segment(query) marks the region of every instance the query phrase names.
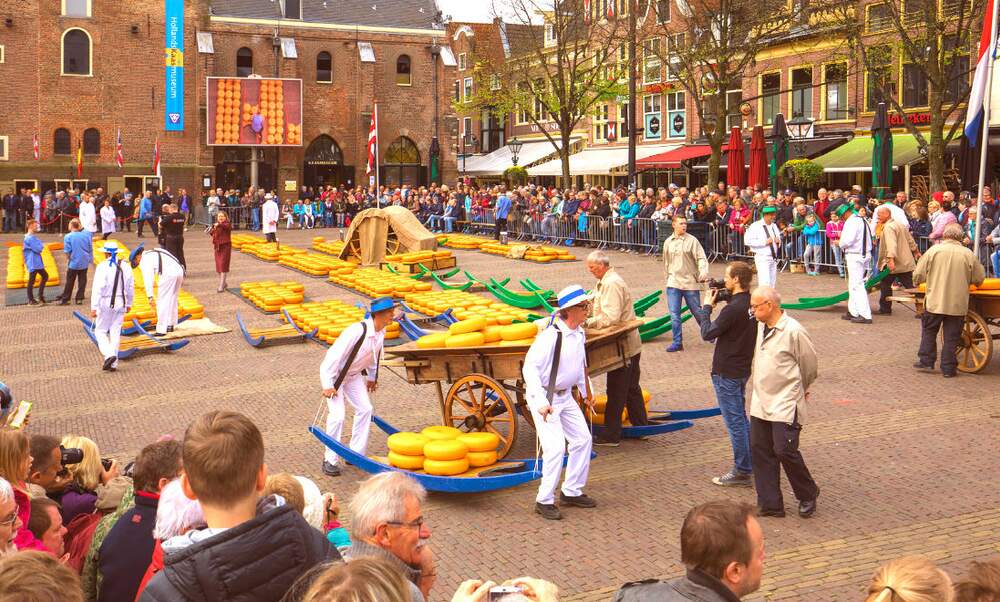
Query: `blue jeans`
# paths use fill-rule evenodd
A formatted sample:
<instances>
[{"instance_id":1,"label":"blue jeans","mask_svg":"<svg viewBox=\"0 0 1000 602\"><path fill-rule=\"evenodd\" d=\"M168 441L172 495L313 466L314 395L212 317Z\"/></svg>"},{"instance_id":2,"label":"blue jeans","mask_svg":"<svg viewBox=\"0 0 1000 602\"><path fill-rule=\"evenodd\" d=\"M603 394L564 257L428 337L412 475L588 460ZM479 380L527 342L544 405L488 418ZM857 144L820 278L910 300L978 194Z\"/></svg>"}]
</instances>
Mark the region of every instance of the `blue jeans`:
<instances>
[{"instance_id":1,"label":"blue jeans","mask_svg":"<svg viewBox=\"0 0 1000 602\"><path fill-rule=\"evenodd\" d=\"M993 268L993 277L1000 277L1000 248L991 254L991 260Z\"/></svg>"},{"instance_id":2,"label":"blue jeans","mask_svg":"<svg viewBox=\"0 0 1000 602\"><path fill-rule=\"evenodd\" d=\"M255 207L251 209L251 230L258 231L261 227L261 209Z\"/></svg>"},{"instance_id":3,"label":"blue jeans","mask_svg":"<svg viewBox=\"0 0 1000 602\"><path fill-rule=\"evenodd\" d=\"M835 262L838 272L841 277L844 276L844 266L842 250L837 242L840 241L835 241L831 246L833 253Z\"/></svg>"},{"instance_id":4,"label":"blue jeans","mask_svg":"<svg viewBox=\"0 0 1000 602\"><path fill-rule=\"evenodd\" d=\"M751 454L749 440L749 421L746 415L745 406L745 390L748 378L729 378L712 373L711 378L723 419L730 437L734 458L734 467L737 472L748 474L752 472Z\"/></svg>"},{"instance_id":5,"label":"blue jeans","mask_svg":"<svg viewBox=\"0 0 1000 602\"><path fill-rule=\"evenodd\" d=\"M447 234L453 232L455 222L456 222L457 218L453 217L444 217L442 219L444 223L444 229Z\"/></svg>"},{"instance_id":6,"label":"blue jeans","mask_svg":"<svg viewBox=\"0 0 1000 602\"><path fill-rule=\"evenodd\" d=\"M671 317L671 322L672 326L671 330L674 344L678 345L682 345L682 340L681 303L682 299L692 311L693 314L696 308L700 308L700 290L687 290L668 287L666 290L668 306ZM699 314L695 314L696 321Z\"/></svg>"},{"instance_id":7,"label":"blue jeans","mask_svg":"<svg viewBox=\"0 0 1000 602\"><path fill-rule=\"evenodd\" d=\"M11 210L7 210L4 216L3 221L3 232L18 232L17 224L16 211Z\"/></svg>"}]
</instances>

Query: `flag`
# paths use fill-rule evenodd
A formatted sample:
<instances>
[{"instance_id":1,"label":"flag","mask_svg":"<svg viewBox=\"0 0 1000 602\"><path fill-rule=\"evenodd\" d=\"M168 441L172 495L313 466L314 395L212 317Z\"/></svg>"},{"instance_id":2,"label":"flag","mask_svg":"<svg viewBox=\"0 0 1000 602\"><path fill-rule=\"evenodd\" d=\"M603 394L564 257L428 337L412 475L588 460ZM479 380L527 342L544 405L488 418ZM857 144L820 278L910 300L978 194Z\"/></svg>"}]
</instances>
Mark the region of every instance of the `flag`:
<instances>
[{"instance_id":1,"label":"flag","mask_svg":"<svg viewBox=\"0 0 1000 602\"><path fill-rule=\"evenodd\" d=\"M373 170L377 169L377 147L378 143L377 134L377 103L375 103L373 110L367 146L368 156L368 161L366 171L366 175L371 174Z\"/></svg>"},{"instance_id":2,"label":"flag","mask_svg":"<svg viewBox=\"0 0 1000 602\"><path fill-rule=\"evenodd\" d=\"M589 24L591 19L591 4L592 0L583 0L584 22Z\"/></svg>"},{"instance_id":3,"label":"flag","mask_svg":"<svg viewBox=\"0 0 1000 602\"><path fill-rule=\"evenodd\" d=\"M979 143L979 135L983 117L983 108L988 86L987 75L989 61L993 60L995 52L991 45L996 25L993 21L994 7L995 0L987 0L984 13L983 28L978 49L978 58L967 107L965 135L972 147Z\"/></svg>"},{"instance_id":4,"label":"flag","mask_svg":"<svg viewBox=\"0 0 1000 602\"><path fill-rule=\"evenodd\" d=\"M40 148L39 144L38 135L36 132L33 137L33 158L38 161L40 157Z\"/></svg>"},{"instance_id":5,"label":"flag","mask_svg":"<svg viewBox=\"0 0 1000 602\"><path fill-rule=\"evenodd\" d=\"M160 152L160 149L158 139L157 137L154 146L153 172L158 179L161 179Z\"/></svg>"},{"instance_id":6,"label":"flag","mask_svg":"<svg viewBox=\"0 0 1000 602\"><path fill-rule=\"evenodd\" d=\"M123 168L124 164L123 147L122 142L122 138L120 128L118 128L117 133L116 149L115 158L116 163L119 168Z\"/></svg>"},{"instance_id":7,"label":"flag","mask_svg":"<svg viewBox=\"0 0 1000 602\"><path fill-rule=\"evenodd\" d=\"M77 174L78 178L82 177L83 165L83 158L82 141L78 141L78 146L76 162Z\"/></svg>"},{"instance_id":8,"label":"flag","mask_svg":"<svg viewBox=\"0 0 1000 602\"><path fill-rule=\"evenodd\" d=\"M608 0L606 15L608 19L613 19L615 16L615 4L618 0Z\"/></svg>"}]
</instances>

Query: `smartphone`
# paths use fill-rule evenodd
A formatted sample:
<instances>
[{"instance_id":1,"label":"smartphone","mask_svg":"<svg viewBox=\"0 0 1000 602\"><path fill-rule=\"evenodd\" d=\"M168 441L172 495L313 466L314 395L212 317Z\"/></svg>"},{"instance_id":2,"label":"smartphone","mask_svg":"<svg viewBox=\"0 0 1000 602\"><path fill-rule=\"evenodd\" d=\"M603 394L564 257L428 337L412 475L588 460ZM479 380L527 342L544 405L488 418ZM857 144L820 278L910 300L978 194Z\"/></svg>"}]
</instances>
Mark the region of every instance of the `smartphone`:
<instances>
[{"instance_id":1,"label":"smartphone","mask_svg":"<svg viewBox=\"0 0 1000 602\"><path fill-rule=\"evenodd\" d=\"M502 602L508 600L523 599L521 595L524 590L518 586L495 586L489 590L487 600L490 602Z\"/></svg>"},{"instance_id":2,"label":"smartphone","mask_svg":"<svg viewBox=\"0 0 1000 602\"><path fill-rule=\"evenodd\" d=\"M12 415L8 424L12 429L21 429L32 407L32 402L25 401L21 401L16 411Z\"/></svg>"}]
</instances>

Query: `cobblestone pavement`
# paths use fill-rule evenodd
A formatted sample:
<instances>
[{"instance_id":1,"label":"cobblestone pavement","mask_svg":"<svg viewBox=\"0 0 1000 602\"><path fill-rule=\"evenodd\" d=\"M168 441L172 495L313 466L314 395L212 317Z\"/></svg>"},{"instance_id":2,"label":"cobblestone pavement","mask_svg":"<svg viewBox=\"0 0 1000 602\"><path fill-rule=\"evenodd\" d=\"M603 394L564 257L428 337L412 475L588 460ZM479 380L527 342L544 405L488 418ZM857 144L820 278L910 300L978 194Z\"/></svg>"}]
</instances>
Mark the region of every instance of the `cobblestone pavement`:
<instances>
[{"instance_id":1,"label":"cobblestone pavement","mask_svg":"<svg viewBox=\"0 0 1000 602\"><path fill-rule=\"evenodd\" d=\"M801 521L794 512L794 495L787 493L788 519L762 519L768 553L762 590L754 599L859 600L874 568L887 559L914 552L929 555L958 577L971 559L1000 553L1000 490L997 486L999 361L977 376L962 375L950 381L911 370L919 337L918 323L904 307L866 327L841 321L842 306L824 311L792 312L812 334L820 355L820 377L812 392L810 418L802 433L802 451L823 492L815 518ZM364 475L351 467L337 480L320 474L322 447L306 430L320 406L318 368L325 349L313 343L252 350L236 332L193 338L189 346L171 355L150 355L124 362L117 373L101 373L99 355L71 314L75 306L0 308L0 379L10 384L17 398L35 401L31 431L51 434L80 433L96 438L105 454L124 459L164 432L180 435L193 416L212 408L236 409L252 417L264 432L268 467L311 476L346 502ZM732 455L721 418L699 420L693 428L599 452L586 491L601 504L594 510L568 509L562 522L545 522L532 512L535 489L529 485L488 495L431 495L425 510L441 567L434 599L448 599L460 580L474 577L502 579L528 574L550 579L561 587L567 600L608 600L623 581L680 574L678 532L685 513L693 505L717 497L753 502L753 492L713 487L709 478L728 470ZM643 346L643 385L653 392L653 407L691 409L715 405L708 370L712 349L687 324L684 353L665 354L668 335ZM184 286L206 305L208 318L235 330L237 309L255 326L275 325L276 319L258 312L230 294L218 294L209 240L197 227L187 233L186 254L191 266ZM548 288L593 283L582 262L542 265L459 251L460 266L479 276L530 278ZM374 400L377 412L404 430L440 422L432 386L414 386L386 371ZM234 252L231 284L264 278L303 281L309 299L361 300L359 296L283 267ZM657 260L614 252L613 260L637 297L662 285L661 268ZM843 279L781 274L778 283L788 298L831 294L845 289ZM534 454L532 432L525 423L514 457ZM282 242L305 246L314 232L281 232ZM371 450L384 451L384 435L373 432ZM122 241L134 246L135 234L124 233ZM650 315L667 311L662 301Z\"/></svg>"}]
</instances>

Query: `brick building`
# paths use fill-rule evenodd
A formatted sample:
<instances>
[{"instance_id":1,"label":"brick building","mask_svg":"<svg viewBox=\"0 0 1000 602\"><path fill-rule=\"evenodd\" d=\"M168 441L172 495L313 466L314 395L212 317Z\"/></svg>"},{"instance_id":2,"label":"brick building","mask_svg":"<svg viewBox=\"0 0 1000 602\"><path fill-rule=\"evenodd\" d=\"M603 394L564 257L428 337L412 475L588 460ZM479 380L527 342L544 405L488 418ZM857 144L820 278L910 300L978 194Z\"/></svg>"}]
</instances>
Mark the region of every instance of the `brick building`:
<instances>
[{"instance_id":1,"label":"brick building","mask_svg":"<svg viewBox=\"0 0 1000 602\"><path fill-rule=\"evenodd\" d=\"M251 182L252 147L206 145L206 77L262 76L302 79L303 95L302 146L257 148L258 182L263 187L282 189L303 185L366 183L368 125L375 101L379 107L380 173L384 184L429 182L432 157L438 152L433 178L441 182L455 179L456 121L450 103L455 65L434 0L184 0L184 131L164 132L165 77L164 72L165 13L163 0L137 5L109 0L66 0L42 3L31 0L7 0L0 9L0 76L10 93L0 96L0 190L28 185L44 190L87 181L92 186L147 188L158 184L152 171L154 143L160 141L162 184L200 191L204 184L245 188ZM126 166L120 170L115 163L116 134L121 128ZM83 176L76 177L77 147L83 150ZM32 139L38 134L39 158L34 160Z\"/></svg>"}]
</instances>

